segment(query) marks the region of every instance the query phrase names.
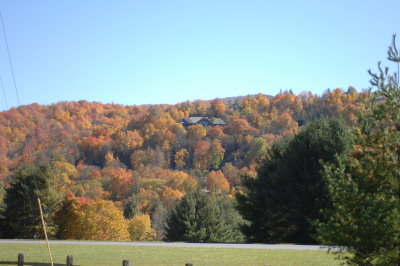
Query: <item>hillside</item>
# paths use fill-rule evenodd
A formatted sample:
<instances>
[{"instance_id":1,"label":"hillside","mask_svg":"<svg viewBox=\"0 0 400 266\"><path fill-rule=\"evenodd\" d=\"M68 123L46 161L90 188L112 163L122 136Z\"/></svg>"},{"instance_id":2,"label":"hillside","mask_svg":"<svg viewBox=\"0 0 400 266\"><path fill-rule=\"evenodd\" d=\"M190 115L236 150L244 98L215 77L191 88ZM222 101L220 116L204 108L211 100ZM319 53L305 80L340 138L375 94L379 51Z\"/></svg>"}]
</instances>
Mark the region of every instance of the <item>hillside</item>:
<instances>
[{"instance_id":1,"label":"hillside","mask_svg":"<svg viewBox=\"0 0 400 266\"><path fill-rule=\"evenodd\" d=\"M12 174L20 165L50 162L59 175L63 193L90 200L112 200L120 207L132 201L140 213L151 214L154 227L154 212L158 205L168 208L187 192L199 187L205 190L230 197L240 190L240 174L254 175L257 162L264 157L267 147L275 140L295 134L305 123L322 116L341 116L351 124L357 110L364 107L363 100L368 95L354 91L344 92L338 89L319 96L308 93L297 95L285 92L272 97L261 95L239 97L234 100L219 100L186 102L174 105L123 106L112 104L89 103L85 101L73 102L62 102L47 106L33 104L16 108L0 113L0 182L7 187L12 181ZM216 118L225 124L204 126L199 123L185 127L180 120L193 116Z\"/></svg>"}]
</instances>

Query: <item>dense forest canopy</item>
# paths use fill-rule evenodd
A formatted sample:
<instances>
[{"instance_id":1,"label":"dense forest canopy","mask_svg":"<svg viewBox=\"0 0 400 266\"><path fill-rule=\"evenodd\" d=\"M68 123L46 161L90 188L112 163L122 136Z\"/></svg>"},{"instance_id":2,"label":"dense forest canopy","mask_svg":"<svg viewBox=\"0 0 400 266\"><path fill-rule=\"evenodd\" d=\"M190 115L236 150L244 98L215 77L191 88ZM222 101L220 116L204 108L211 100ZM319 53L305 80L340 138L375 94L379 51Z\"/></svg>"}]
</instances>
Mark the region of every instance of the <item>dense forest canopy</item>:
<instances>
[{"instance_id":1,"label":"dense forest canopy","mask_svg":"<svg viewBox=\"0 0 400 266\"><path fill-rule=\"evenodd\" d=\"M68 163L78 168L79 174L75 181L82 179L82 167L87 175L107 167L135 170L145 167L154 167L165 169L181 170L199 175L218 169L229 163L240 169L246 168L251 169L257 158L255 149L260 147L260 138L269 144L276 139L296 133L300 127L310 121L323 116L343 116L350 124L357 111L364 108L363 102L367 93L358 93L351 87L347 92L336 89L319 96L307 92L296 96L286 91L273 97L262 95L251 96L225 102L221 100L186 102L174 105L123 106L112 104L89 103L85 101L75 102L62 102L47 106L35 104L13 108L0 114L0 155L1 161L0 180L7 183L11 172L23 164L50 161L56 161ZM220 118L226 122L225 126L208 127L193 125L186 128L180 123L180 119L192 116L214 117ZM207 156L208 150L221 151L221 160L217 155Z\"/></svg>"},{"instance_id":2,"label":"dense forest canopy","mask_svg":"<svg viewBox=\"0 0 400 266\"><path fill-rule=\"evenodd\" d=\"M141 219L145 221L150 215L152 225L160 240L165 234L166 212L187 193L201 189L217 196L233 199L235 194L241 191L241 175L255 176L258 163L264 158L267 149L276 140L289 137L298 132L311 121L324 117L341 117L349 124L354 123L360 110L364 110L369 91L358 92L351 86L346 92L339 89L328 91L320 96L307 92L296 95L290 92L283 92L273 97L260 94L252 96L204 101L185 102L174 105L159 105L125 106L113 104L90 103L85 101L73 102L62 102L47 106L35 104L13 108L0 114L0 184L6 189L16 182L14 172L23 165L48 163L58 189L67 195L63 207L73 205L77 212L86 206L102 207L101 201L112 201L119 211L130 211L137 215L148 215ZM182 119L191 117L205 117L210 124L194 123L187 126ZM0 187L0 202L3 207L4 189ZM129 233L123 232L124 238ZM125 219L133 219L131 215Z\"/></svg>"}]
</instances>

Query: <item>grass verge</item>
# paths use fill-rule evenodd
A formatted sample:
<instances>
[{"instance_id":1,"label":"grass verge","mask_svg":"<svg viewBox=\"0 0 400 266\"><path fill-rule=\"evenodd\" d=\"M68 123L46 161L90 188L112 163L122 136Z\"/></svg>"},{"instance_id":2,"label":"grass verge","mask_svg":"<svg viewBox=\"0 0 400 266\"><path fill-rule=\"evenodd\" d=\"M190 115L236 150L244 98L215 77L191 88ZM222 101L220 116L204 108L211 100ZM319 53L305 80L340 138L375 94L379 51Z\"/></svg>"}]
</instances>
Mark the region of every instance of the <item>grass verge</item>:
<instances>
[{"instance_id":1,"label":"grass verge","mask_svg":"<svg viewBox=\"0 0 400 266\"><path fill-rule=\"evenodd\" d=\"M150 247L108 246L72 245L54 244L51 247L54 260L57 263L65 263L67 254L74 256L74 263L82 266L87 265L105 266L122 265L122 260L127 259L131 265L178 265L183 266L187 263L191 263L195 266L206 265L269 265L274 266L283 265L287 266L316 265L320 266L325 265L341 265L341 262L335 259L333 254L322 251L271 250L245 249L203 248ZM24 253L26 261L43 262L49 262L47 248L45 245L33 244L0 244L0 261L16 260L18 253Z\"/></svg>"}]
</instances>

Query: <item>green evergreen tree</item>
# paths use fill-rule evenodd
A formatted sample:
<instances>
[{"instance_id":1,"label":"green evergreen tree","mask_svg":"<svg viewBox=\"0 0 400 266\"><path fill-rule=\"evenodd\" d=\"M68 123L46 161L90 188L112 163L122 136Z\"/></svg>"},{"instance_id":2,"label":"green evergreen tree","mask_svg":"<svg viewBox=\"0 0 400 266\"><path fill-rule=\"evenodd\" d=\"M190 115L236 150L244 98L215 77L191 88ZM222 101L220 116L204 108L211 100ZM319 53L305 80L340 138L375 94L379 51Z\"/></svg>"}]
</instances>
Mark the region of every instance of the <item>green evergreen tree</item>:
<instances>
[{"instance_id":1,"label":"green evergreen tree","mask_svg":"<svg viewBox=\"0 0 400 266\"><path fill-rule=\"evenodd\" d=\"M42 207L47 225L48 233L50 236L55 235L55 228L53 220L54 214L57 208L60 204L64 196L58 189L55 182L56 176L53 174L49 164L42 164L38 165L26 165L20 168L14 173L12 178L14 181L11 185L11 187L6 189L6 194L4 200L6 207L3 216L2 225L3 237L10 238L33 238L35 234L38 238L42 233L40 213L37 199L40 198L42 203Z\"/></svg>"},{"instance_id":2,"label":"green evergreen tree","mask_svg":"<svg viewBox=\"0 0 400 266\"><path fill-rule=\"evenodd\" d=\"M169 241L205 242L234 242L243 239L238 226L233 226L234 222L232 221L228 222L224 219L233 217L233 215L224 212L218 204L215 197L202 192L197 192L195 193L186 194L171 211L167 219L166 238ZM231 204L230 208L232 211L233 207ZM225 208L229 208L226 204Z\"/></svg>"},{"instance_id":3,"label":"green evergreen tree","mask_svg":"<svg viewBox=\"0 0 400 266\"><path fill-rule=\"evenodd\" d=\"M325 118L311 123L291 139L276 142L269 150L266 158L258 170L257 178L243 177L243 184L244 192L237 194L239 212L251 223L243 227L243 231L251 242L270 242L312 243L316 241L311 237L312 230L309 220L319 218L321 209L330 206L324 181L320 172L322 168L320 161L327 162L334 162L336 154L344 153L350 146L349 130L342 120Z\"/></svg>"},{"instance_id":4,"label":"green evergreen tree","mask_svg":"<svg viewBox=\"0 0 400 266\"><path fill-rule=\"evenodd\" d=\"M400 125L400 102L399 73L389 74L388 68L382 69L379 63L379 75L373 74L371 84L377 88L375 101L373 98L370 107L365 114L361 117L359 127L355 129L356 140L353 150L350 155L340 157L340 165L326 164L324 172L325 179L328 184L328 191L333 203L333 208L323 211L328 219L324 222L316 222L319 240L324 244L341 246L345 253L339 253L340 257L345 257L349 263L354 263L358 265L400 265L400 185ZM395 35L389 51L389 59L399 66L400 58L395 45Z\"/></svg>"},{"instance_id":5,"label":"green evergreen tree","mask_svg":"<svg viewBox=\"0 0 400 266\"><path fill-rule=\"evenodd\" d=\"M141 213L138 207L139 201L137 198L131 197L124 203L123 210L123 214L126 219L130 219L134 217L136 215L141 214Z\"/></svg>"},{"instance_id":6,"label":"green evergreen tree","mask_svg":"<svg viewBox=\"0 0 400 266\"><path fill-rule=\"evenodd\" d=\"M245 236L241 232L241 228L247 223L239 213L237 210L237 200L221 196L217 198L217 204L220 210L222 215L221 217L225 222L231 229L233 233L230 238L228 242L241 243L245 242Z\"/></svg>"}]
</instances>

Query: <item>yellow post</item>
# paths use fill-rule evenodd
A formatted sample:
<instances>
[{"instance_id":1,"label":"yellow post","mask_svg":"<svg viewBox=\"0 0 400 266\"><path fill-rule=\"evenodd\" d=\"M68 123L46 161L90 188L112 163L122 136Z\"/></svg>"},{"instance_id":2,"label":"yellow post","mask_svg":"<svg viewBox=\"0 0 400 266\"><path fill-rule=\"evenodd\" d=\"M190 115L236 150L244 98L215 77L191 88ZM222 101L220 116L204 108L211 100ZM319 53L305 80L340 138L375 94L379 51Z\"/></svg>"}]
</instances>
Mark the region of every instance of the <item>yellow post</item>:
<instances>
[{"instance_id":1,"label":"yellow post","mask_svg":"<svg viewBox=\"0 0 400 266\"><path fill-rule=\"evenodd\" d=\"M40 200L38 197L38 202L41 216L42 224L44 232L45 238L47 245L50 258L51 264L51 266L54 266L53 260L51 252L46 230L44 218Z\"/></svg>"}]
</instances>

